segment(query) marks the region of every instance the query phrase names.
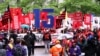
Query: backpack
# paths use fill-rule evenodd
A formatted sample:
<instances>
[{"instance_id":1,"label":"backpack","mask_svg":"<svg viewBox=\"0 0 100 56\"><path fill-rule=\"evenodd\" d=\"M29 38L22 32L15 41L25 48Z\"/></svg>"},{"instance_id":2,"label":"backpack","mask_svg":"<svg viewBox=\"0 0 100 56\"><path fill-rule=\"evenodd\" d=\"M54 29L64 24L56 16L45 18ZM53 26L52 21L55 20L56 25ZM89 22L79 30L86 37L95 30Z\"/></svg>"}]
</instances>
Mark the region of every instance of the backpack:
<instances>
[{"instance_id":1,"label":"backpack","mask_svg":"<svg viewBox=\"0 0 100 56\"><path fill-rule=\"evenodd\" d=\"M18 46L14 47L14 56L23 56L23 48L21 47L16 47Z\"/></svg>"}]
</instances>

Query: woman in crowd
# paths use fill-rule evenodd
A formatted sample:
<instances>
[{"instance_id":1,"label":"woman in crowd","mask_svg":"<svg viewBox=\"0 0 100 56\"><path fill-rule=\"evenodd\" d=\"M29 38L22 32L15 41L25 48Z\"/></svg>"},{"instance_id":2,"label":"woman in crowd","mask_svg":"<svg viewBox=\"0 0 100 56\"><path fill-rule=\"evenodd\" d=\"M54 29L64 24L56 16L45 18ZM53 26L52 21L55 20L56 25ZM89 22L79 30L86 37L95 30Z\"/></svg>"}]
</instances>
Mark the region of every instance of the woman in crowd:
<instances>
[{"instance_id":1,"label":"woman in crowd","mask_svg":"<svg viewBox=\"0 0 100 56\"><path fill-rule=\"evenodd\" d=\"M6 55L9 56L13 56L13 52L14 44L13 46L14 42L13 38L10 38L9 42L6 49Z\"/></svg>"}]
</instances>

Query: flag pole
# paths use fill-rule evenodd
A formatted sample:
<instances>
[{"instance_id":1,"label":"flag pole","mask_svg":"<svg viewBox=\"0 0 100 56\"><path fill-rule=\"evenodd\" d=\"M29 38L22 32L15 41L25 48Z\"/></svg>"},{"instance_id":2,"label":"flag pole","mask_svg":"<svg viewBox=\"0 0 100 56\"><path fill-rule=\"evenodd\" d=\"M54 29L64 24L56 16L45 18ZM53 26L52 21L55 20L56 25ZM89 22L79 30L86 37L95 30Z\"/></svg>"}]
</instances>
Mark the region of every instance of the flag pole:
<instances>
[{"instance_id":1,"label":"flag pole","mask_svg":"<svg viewBox=\"0 0 100 56\"><path fill-rule=\"evenodd\" d=\"M10 37L10 19L8 19L8 40Z\"/></svg>"},{"instance_id":2,"label":"flag pole","mask_svg":"<svg viewBox=\"0 0 100 56\"><path fill-rule=\"evenodd\" d=\"M8 40L10 37L10 18L8 18ZM8 3L7 11L9 12L9 5Z\"/></svg>"}]
</instances>

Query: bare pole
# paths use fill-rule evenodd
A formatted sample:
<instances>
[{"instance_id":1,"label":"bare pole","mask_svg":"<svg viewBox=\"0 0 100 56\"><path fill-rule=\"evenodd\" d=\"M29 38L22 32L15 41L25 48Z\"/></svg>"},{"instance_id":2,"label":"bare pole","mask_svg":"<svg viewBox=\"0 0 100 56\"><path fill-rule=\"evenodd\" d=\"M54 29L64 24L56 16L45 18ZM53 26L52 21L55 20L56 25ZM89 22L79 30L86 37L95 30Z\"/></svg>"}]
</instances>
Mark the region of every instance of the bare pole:
<instances>
[{"instance_id":1,"label":"bare pole","mask_svg":"<svg viewBox=\"0 0 100 56\"><path fill-rule=\"evenodd\" d=\"M8 40L10 37L10 19L8 19Z\"/></svg>"}]
</instances>

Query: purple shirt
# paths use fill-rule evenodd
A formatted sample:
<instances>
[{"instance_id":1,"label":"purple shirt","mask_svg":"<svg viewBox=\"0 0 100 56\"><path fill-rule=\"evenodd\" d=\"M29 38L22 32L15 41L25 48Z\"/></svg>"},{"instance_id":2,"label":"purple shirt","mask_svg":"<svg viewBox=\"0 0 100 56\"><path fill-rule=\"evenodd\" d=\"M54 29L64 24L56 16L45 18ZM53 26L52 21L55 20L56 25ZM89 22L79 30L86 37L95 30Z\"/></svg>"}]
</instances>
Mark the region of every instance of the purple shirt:
<instances>
[{"instance_id":1,"label":"purple shirt","mask_svg":"<svg viewBox=\"0 0 100 56\"><path fill-rule=\"evenodd\" d=\"M70 53L69 56L79 56L81 53L80 47L76 45L75 47L70 47L69 51L68 52ZM76 55L74 55L75 52Z\"/></svg>"}]
</instances>

